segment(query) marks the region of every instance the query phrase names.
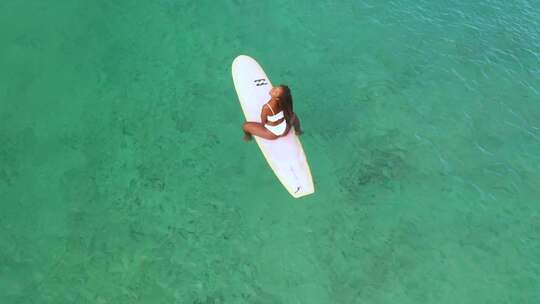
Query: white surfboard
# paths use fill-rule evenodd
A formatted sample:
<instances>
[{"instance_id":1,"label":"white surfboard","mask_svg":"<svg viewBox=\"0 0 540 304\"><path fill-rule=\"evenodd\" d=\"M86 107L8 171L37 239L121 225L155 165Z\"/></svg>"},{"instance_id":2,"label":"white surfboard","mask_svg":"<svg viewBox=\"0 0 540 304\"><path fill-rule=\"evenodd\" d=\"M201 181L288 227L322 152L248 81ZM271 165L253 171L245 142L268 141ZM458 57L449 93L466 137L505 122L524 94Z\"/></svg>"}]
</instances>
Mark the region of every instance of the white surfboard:
<instances>
[{"instance_id":1,"label":"white surfboard","mask_svg":"<svg viewBox=\"0 0 540 304\"><path fill-rule=\"evenodd\" d=\"M253 136L271 168L282 184L293 197L298 198L310 194L314 192L314 186L309 166L307 162L305 154L299 139L292 127L287 135L274 140L268 140L257 136ZM271 99L269 92L272 87L272 84L262 68L253 58L245 55L240 55L233 60L232 67L232 75L234 84L246 121L250 121L261 122L260 117L262 106Z\"/></svg>"}]
</instances>

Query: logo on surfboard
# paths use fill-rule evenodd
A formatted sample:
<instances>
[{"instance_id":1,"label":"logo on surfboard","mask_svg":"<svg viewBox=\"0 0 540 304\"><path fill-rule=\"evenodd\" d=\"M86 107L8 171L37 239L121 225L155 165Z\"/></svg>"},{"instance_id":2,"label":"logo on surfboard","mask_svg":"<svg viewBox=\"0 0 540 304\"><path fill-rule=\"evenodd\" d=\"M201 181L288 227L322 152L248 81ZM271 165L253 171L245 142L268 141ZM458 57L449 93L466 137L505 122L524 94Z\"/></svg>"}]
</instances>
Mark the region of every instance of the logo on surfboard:
<instances>
[{"instance_id":1,"label":"logo on surfboard","mask_svg":"<svg viewBox=\"0 0 540 304\"><path fill-rule=\"evenodd\" d=\"M267 85L269 84L267 83L265 78L261 79L258 79L254 80L256 86L260 86Z\"/></svg>"}]
</instances>

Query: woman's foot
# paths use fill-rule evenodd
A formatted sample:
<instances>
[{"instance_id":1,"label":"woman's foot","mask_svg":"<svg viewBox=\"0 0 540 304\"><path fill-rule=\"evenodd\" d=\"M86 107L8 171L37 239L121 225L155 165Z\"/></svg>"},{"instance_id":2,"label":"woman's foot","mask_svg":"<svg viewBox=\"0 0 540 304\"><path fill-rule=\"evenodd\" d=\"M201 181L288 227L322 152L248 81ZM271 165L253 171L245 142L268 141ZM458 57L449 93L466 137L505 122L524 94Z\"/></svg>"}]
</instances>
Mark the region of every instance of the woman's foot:
<instances>
[{"instance_id":1,"label":"woman's foot","mask_svg":"<svg viewBox=\"0 0 540 304\"><path fill-rule=\"evenodd\" d=\"M252 138L252 135L247 133L245 133L242 139L247 142L248 140L249 142Z\"/></svg>"}]
</instances>

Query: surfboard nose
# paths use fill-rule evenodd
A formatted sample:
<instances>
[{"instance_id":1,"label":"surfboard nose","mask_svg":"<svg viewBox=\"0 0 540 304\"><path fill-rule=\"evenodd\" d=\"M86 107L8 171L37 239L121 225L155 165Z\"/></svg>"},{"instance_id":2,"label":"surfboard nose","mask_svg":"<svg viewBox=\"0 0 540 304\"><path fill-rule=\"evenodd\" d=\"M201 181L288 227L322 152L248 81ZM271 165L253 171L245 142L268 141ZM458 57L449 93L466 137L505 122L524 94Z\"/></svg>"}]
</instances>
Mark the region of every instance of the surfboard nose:
<instances>
[{"instance_id":1,"label":"surfboard nose","mask_svg":"<svg viewBox=\"0 0 540 304\"><path fill-rule=\"evenodd\" d=\"M248 59L246 58L252 59L250 56L243 54L239 54L241 55L236 56L234 60L233 61L233 62L237 60L242 60L240 59L245 58Z\"/></svg>"},{"instance_id":2,"label":"surfboard nose","mask_svg":"<svg viewBox=\"0 0 540 304\"><path fill-rule=\"evenodd\" d=\"M244 62L250 62L248 61L256 62L255 59L247 55L242 54L235 57L235 58L232 63L232 66L238 65L239 63Z\"/></svg>"}]
</instances>

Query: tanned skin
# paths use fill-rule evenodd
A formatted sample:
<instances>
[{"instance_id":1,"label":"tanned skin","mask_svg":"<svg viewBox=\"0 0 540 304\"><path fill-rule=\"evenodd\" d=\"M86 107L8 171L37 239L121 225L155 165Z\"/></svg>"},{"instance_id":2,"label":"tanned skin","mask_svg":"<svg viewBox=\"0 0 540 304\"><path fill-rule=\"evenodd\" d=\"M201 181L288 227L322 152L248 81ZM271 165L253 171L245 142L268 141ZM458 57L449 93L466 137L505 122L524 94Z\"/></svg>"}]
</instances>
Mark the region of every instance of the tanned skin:
<instances>
[{"instance_id":1,"label":"tanned skin","mask_svg":"<svg viewBox=\"0 0 540 304\"><path fill-rule=\"evenodd\" d=\"M263 106L261 112L261 122L245 122L242 127L244 133L243 140L248 141L252 139L252 135L258 136L267 139L272 140L287 135L290 130L291 126L294 126L296 136L303 133L300 126L300 121L297 115L289 109L282 109L280 105L279 99L284 97L285 89L279 86L272 88L269 93L271 97L270 101L268 103L271 108L277 113L282 110L287 113L289 113L290 121L288 121L284 134L277 136L264 127L265 124L274 126L280 124L284 119L285 121L287 115L275 122L268 121L266 117L273 115L271 110L267 106Z\"/></svg>"}]
</instances>

